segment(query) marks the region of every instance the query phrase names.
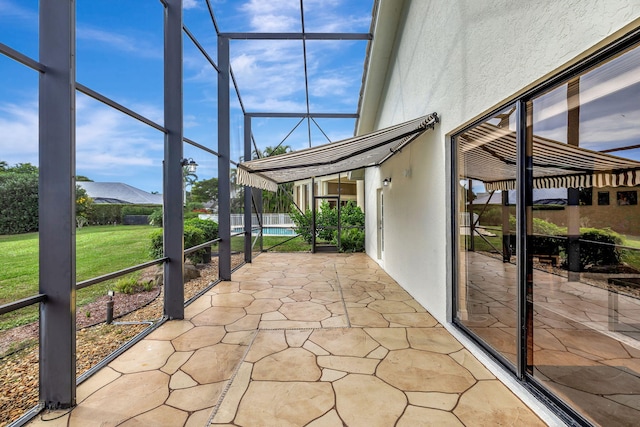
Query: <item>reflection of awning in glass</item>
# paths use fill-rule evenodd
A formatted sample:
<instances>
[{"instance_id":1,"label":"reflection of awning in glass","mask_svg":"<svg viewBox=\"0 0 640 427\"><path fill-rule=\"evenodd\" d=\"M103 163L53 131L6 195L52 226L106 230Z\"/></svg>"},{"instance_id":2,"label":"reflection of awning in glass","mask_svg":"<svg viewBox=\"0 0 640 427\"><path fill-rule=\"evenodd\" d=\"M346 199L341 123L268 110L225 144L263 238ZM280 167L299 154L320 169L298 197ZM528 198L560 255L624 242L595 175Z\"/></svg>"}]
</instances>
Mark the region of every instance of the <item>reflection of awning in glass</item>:
<instances>
[{"instance_id":1,"label":"reflection of awning in glass","mask_svg":"<svg viewBox=\"0 0 640 427\"><path fill-rule=\"evenodd\" d=\"M240 163L237 172L237 179L239 184L273 191L277 191L277 184L349 171L366 167L378 166L428 129L432 129L440 121L436 113L432 114L370 133L315 147L275 156Z\"/></svg>"},{"instance_id":2,"label":"reflection of awning in glass","mask_svg":"<svg viewBox=\"0 0 640 427\"><path fill-rule=\"evenodd\" d=\"M640 162L565 144L545 138L534 136L533 145L533 188L564 188L632 186L640 185ZM516 159L516 135L514 131L497 127L488 123L484 123L462 134L459 140L460 154L464 159L462 174L468 178L483 181L487 191L515 189Z\"/></svg>"}]
</instances>

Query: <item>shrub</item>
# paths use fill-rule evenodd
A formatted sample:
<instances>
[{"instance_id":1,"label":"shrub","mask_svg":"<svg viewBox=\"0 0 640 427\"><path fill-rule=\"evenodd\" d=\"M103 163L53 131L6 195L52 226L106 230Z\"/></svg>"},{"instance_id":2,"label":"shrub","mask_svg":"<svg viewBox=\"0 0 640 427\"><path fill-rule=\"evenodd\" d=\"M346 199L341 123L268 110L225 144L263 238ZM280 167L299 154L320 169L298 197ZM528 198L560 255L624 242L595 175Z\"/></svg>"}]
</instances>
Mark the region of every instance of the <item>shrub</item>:
<instances>
[{"instance_id":1,"label":"shrub","mask_svg":"<svg viewBox=\"0 0 640 427\"><path fill-rule=\"evenodd\" d=\"M203 230L197 227L189 225L184 225L184 244L185 250L203 243L208 239L205 239L205 234ZM195 264L202 263L205 259L206 250L202 249L187 255L187 258Z\"/></svg>"},{"instance_id":2,"label":"shrub","mask_svg":"<svg viewBox=\"0 0 640 427\"><path fill-rule=\"evenodd\" d=\"M202 230L204 234L204 241L214 240L218 238L218 224L211 220L205 219L193 218L187 220L184 222L185 226L192 226L198 228Z\"/></svg>"},{"instance_id":3,"label":"shrub","mask_svg":"<svg viewBox=\"0 0 640 427\"><path fill-rule=\"evenodd\" d=\"M209 230L205 232L199 227L185 223L184 230L184 247L187 249L213 239L209 239L206 237L207 233L211 233L212 227L208 224ZM150 234L150 240L149 255L154 259L162 258L164 256L163 239L163 229L155 230ZM191 260L194 264L206 261L207 250L202 249L188 255L187 258ZM203 221L211 222L215 227L216 239L217 237L217 225L214 221L202 220Z\"/></svg>"},{"instance_id":4,"label":"shrub","mask_svg":"<svg viewBox=\"0 0 640 427\"><path fill-rule=\"evenodd\" d=\"M295 206L296 205L291 205L290 217L295 225L294 229L296 233L300 235L306 243L311 244L312 240L312 212L313 211L309 210L302 214Z\"/></svg>"},{"instance_id":5,"label":"shrub","mask_svg":"<svg viewBox=\"0 0 640 427\"><path fill-rule=\"evenodd\" d=\"M159 212L160 220L159 226L162 226L162 208L155 205L142 205L120 204L93 204L87 216L87 218L90 224L99 225L105 225L122 224L124 215L146 215L151 216Z\"/></svg>"},{"instance_id":6,"label":"shrub","mask_svg":"<svg viewBox=\"0 0 640 427\"><path fill-rule=\"evenodd\" d=\"M531 242L531 249L533 254L559 255L565 244L565 240L561 238L555 238L549 236L562 236L566 234L566 228L538 218L533 218L533 229L534 235Z\"/></svg>"},{"instance_id":7,"label":"shrub","mask_svg":"<svg viewBox=\"0 0 640 427\"><path fill-rule=\"evenodd\" d=\"M118 292L126 294L132 294L145 291L149 291L153 289L154 285L153 281L148 281L144 283L139 283L139 275L131 275L117 279L114 285L114 289Z\"/></svg>"},{"instance_id":8,"label":"shrub","mask_svg":"<svg viewBox=\"0 0 640 427\"><path fill-rule=\"evenodd\" d=\"M122 211L123 205L119 204L94 204L87 218L90 224L99 225L107 225L122 224Z\"/></svg>"},{"instance_id":9,"label":"shrub","mask_svg":"<svg viewBox=\"0 0 640 427\"><path fill-rule=\"evenodd\" d=\"M363 229L352 228L341 232L340 247L340 252L364 252L365 237L365 233Z\"/></svg>"},{"instance_id":10,"label":"shrub","mask_svg":"<svg viewBox=\"0 0 640 427\"><path fill-rule=\"evenodd\" d=\"M149 216L159 209L162 213L162 208L159 208L155 205L123 205L121 211L121 215L145 215Z\"/></svg>"},{"instance_id":11,"label":"shrub","mask_svg":"<svg viewBox=\"0 0 640 427\"><path fill-rule=\"evenodd\" d=\"M85 189L78 185L77 184L75 189L76 205L76 216L81 217L85 219L85 225L87 221L88 222L87 218L90 214L93 208L93 198L89 197Z\"/></svg>"},{"instance_id":12,"label":"shrub","mask_svg":"<svg viewBox=\"0 0 640 427\"><path fill-rule=\"evenodd\" d=\"M319 209L316 214L316 232L319 239L336 243L337 241L338 209L330 207L327 201L323 201ZM290 216L295 225L295 230L309 245L312 241L312 211L302 213L292 205ZM365 216L361 209L353 202L351 200L340 209L341 227L364 227ZM355 228L342 231L340 236L341 244L340 250L347 252L364 251L364 231Z\"/></svg>"},{"instance_id":13,"label":"shrub","mask_svg":"<svg viewBox=\"0 0 640 427\"><path fill-rule=\"evenodd\" d=\"M161 227L163 226L163 209L161 208L156 208L149 216L149 223L154 226Z\"/></svg>"},{"instance_id":14,"label":"shrub","mask_svg":"<svg viewBox=\"0 0 640 427\"><path fill-rule=\"evenodd\" d=\"M204 205L200 202L196 202L190 201L186 203L185 210L187 212L199 211L204 209Z\"/></svg>"},{"instance_id":15,"label":"shrub","mask_svg":"<svg viewBox=\"0 0 640 427\"><path fill-rule=\"evenodd\" d=\"M337 208L332 209L327 201L322 201L320 208L316 213L316 230L318 238L327 241L333 241L337 230L338 220Z\"/></svg>"},{"instance_id":16,"label":"shrub","mask_svg":"<svg viewBox=\"0 0 640 427\"><path fill-rule=\"evenodd\" d=\"M346 205L342 207L340 211L341 221L341 225L346 226L365 226L365 216L361 209L352 201L349 201Z\"/></svg>"},{"instance_id":17,"label":"shrub","mask_svg":"<svg viewBox=\"0 0 640 427\"><path fill-rule=\"evenodd\" d=\"M531 253L537 255L560 255L561 251L565 249L566 241L561 237L566 236L566 227L561 227L555 224L539 218L533 218L533 230L534 236L531 237L530 245ZM514 216L510 216L509 220L511 233L510 237L511 241L511 245L515 248L515 238L516 220Z\"/></svg>"},{"instance_id":18,"label":"shrub","mask_svg":"<svg viewBox=\"0 0 640 427\"><path fill-rule=\"evenodd\" d=\"M600 266L619 265L621 258L621 252L613 245L621 245L622 241L621 236L609 229L582 228L580 231L580 269L583 270L588 266Z\"/></svg>"},{"instance_id":19,"label":"shrub","mask_svg":"<svg viewBox=\"0 0 640 427\"><path fill-rule=\"evenodd\" d=\"M163 229L155 230L150 234L150 241L151 239L149 250L149 254L151 258L156 259L162 258L164 256L163 239Z\"/></svg>"},{"instance_id":20,"label":"shrub","mask_svg":"<svg viewBox=\"0 0 640 427\"><path fill-rule=\"evenodd\" d=\"M488 206L483 210L483 206L475 205L473 207L473 212L478 215L482 212L479 222L479 224L484 225L490 225L497 226L502 224L502 206Z\"/></svg>"},{"instance_id":21,"label":"shrub","mask_svg":"<svg viewBox=\"0 0 640 427\"><path fill-rule=\"evenodd\" d=\"M0 234L15 234L31 232L38 230L38 175L34 173L0 173L0 205L2 208L2 215L0 215Z\"/></svg>"},{"instance_id":22,"label":"shrub","mask_svg":"<svg viewBox=\"0 0 640 427\"><path fill-rule=\"evenodd\" d=\"M185 219L183 220L196 219L199 217L199 213L198 212L188 211L189 212L184 212L183 218Z\"/></svg>"}]
</instances>

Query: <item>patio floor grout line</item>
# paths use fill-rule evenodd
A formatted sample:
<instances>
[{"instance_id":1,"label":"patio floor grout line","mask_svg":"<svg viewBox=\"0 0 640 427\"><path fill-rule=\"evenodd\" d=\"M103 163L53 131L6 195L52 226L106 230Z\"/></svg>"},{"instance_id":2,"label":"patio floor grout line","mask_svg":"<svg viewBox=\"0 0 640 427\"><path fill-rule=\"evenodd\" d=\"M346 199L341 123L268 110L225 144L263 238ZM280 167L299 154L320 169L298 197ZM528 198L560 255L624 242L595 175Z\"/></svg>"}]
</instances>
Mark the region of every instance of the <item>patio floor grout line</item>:
<instances>
[{"instance_id":1,"label":"patio floor grout line","mask_svg":"<svg viewBox=\"0 0 640 427\"><path fill-rule=\"evenodd\" d=\"M333 266L336 278L336 281L340 295L344 310L347 323L347 328L351 328L352 327L348 313L346 302L344 298L343 290L340 282L338 272L336 266L334 262Z\"/></svg>"},{"instance_id":2,"label":"patio floor grout line","mask_svg":"<svg viewBox=\"0 0 640 427\"><path fill-rule=\"evenodd\" d=\"M207 422L206 426L211 426L216 415L227 394L229 389L230 389L237 374L245 360L247 355L251 348L260 330L261 329L256 329L251 340L248 344L246 349L243 354L235 368L234 371L222 391L215 406L212 408L212 412Z\"/></svg>"}]
</instances>

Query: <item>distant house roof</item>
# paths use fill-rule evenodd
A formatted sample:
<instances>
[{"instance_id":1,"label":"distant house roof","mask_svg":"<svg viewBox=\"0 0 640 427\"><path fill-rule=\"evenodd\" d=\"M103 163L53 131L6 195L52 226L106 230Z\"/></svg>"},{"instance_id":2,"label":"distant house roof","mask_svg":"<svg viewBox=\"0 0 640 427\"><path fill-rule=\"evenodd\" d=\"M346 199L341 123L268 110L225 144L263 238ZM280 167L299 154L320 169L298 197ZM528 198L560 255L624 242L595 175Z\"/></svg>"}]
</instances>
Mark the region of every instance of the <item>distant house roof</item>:
<instances>
[{"instance_id":1,"label":"distant house roof","mask_svg":"<svg viewBox=\"0 0 640 427\"><path fill-rule=\"evenodd\" d=\"M94 203L103 204L148 204L163 205L163 196L160 194L152 194L124 183L110 182L83 182L76 183L85 190L90 197L94 200Z\"/></svg>"}]
</instances>

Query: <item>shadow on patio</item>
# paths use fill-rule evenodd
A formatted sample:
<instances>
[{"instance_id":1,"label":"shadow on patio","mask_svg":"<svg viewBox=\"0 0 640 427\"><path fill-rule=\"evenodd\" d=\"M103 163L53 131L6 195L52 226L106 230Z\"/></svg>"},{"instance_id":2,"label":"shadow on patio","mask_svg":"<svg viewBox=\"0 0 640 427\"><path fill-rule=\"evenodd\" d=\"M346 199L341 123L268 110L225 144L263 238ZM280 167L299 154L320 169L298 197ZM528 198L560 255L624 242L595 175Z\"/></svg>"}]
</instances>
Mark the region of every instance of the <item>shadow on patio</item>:
<instances>
[{"instance_id":1,"label":"shadow on patio","mask_svg":"<svg viewBox=\"0 0 640 427\"><path fill-rule=\"evenodd\" d=\"M144 425L191 426L220 425L255 426L305 426L528 425L545 424L483 366L427 312L365 254L285 254L265 253L234 273L230 282L222 282L186 308L184 321L169 321L77 388L77 405L70 414L47 412L29 425L66 426Z\"/></svg>"}]
</instances>

